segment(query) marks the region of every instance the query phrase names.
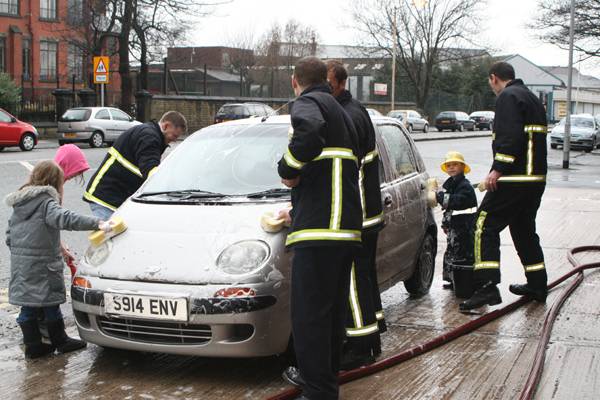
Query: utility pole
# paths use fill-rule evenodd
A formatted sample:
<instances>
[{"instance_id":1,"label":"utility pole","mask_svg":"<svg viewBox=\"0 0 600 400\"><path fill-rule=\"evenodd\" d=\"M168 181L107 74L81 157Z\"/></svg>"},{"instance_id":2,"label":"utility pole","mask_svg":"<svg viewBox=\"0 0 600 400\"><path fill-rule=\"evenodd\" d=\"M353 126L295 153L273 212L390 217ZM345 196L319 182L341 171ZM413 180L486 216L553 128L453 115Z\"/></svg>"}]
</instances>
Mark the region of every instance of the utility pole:
<instances>
[{"instance_id":1,"label":"utility pole","mask_svg":"<svg viewBox=\"0 0 600 400\"><path fill-rule=\"evenodd\" d=\"M563 145L563 169L568 169L569 167L570 150L571 128L571 107L572 95L573 61L574 26L574 0L571 0L570 11L569 45L568 81L567 86L567 109Z\"/></svg>"},{"instance_id":2,"label":"utility pole","mask_svg":"<svg viewBox=\"0 0 600 400\"><path fill-rule=\"evenodd\" d=\"M396 69L397 35L396 10L395 6L394 6L392 26L392 38L393 42L392 59L392 66L391 99L390 105L392 111L395 107L395 99L396 77Z\"/></svg>"}]
</instances>

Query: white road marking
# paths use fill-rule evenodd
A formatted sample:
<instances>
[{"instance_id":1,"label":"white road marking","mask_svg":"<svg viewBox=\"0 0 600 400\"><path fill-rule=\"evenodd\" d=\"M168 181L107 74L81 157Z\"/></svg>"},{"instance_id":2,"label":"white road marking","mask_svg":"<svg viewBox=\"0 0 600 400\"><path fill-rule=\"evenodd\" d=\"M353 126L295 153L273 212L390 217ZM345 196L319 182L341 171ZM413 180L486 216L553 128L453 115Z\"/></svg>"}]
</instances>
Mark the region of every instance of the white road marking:
<instances>
[{"instance_id":1,"label":"white road marking","mask_svg":"<svg viewBox=\"0 0 600 400\"><path fill-rule=\"evenodd\" d=\"M34 167L32 164L26 161L19 161L19 163L29 171L32 171Z\"/></svg>"}]
</instances>

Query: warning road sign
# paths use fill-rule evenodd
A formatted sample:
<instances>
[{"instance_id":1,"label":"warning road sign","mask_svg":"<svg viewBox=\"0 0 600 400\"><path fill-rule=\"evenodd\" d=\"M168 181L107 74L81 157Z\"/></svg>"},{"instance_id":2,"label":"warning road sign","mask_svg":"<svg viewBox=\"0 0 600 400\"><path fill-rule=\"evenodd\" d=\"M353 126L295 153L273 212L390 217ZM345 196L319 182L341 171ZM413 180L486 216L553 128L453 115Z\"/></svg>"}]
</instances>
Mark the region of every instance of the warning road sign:
<instances>
[{"instance_id":1,"label":"warning road sign","mask_svg":"<svg viewBox=\"0 0 600 400\"><path fill-rule=\"evenodd\" d=\"M99 84L99 83L104 84L109 84L109 56L98 56L93 59L94 83Z\"/></svg>"}]
</instances>

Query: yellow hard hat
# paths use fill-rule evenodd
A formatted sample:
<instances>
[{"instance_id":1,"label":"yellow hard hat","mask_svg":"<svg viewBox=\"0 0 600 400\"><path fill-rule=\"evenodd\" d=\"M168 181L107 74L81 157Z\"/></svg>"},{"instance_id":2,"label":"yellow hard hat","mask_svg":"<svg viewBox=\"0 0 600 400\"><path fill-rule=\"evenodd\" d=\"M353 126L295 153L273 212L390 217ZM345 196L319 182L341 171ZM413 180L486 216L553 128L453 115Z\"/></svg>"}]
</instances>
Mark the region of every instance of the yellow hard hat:
<instances>
[{"instance_id":1,"label":"yellow hard hat","mask_svg":"<svg viewBox=\"0 0 600 400\"><path fill-rule=\"evenodd\" d=\"M469 173L471 169L470 168L468 164L464 161L464 156L459 152L455 151L451 151L446 154L446 156L445 161L441 164L441 168L443 172L447 172L446 163L451 162L458 162L463 164L464 166L464 172L465 174Z\"/></svg>"}]
</instances>

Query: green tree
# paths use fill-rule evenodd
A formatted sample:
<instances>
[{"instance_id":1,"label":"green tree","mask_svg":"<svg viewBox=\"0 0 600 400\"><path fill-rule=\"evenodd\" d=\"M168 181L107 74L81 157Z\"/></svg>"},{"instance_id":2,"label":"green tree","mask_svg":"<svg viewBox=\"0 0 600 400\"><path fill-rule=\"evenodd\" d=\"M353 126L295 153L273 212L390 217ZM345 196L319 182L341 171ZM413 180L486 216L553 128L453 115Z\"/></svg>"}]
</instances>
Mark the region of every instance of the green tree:
<instances>
[{"instance_id":1,"label":"green tree","mask_svg":"<svg viewBox=\"0 0 600 400\"><path fill-rule=\"evenodd\" d=\"M11 112L14 112L21 99L21 91L20 87L16 84L8 74L4 73L0 73L0 108L3 108Z\"/></svg>"}]
</instances>

